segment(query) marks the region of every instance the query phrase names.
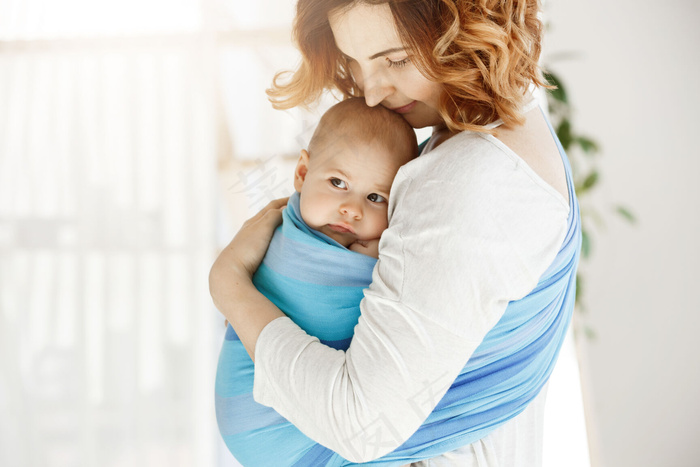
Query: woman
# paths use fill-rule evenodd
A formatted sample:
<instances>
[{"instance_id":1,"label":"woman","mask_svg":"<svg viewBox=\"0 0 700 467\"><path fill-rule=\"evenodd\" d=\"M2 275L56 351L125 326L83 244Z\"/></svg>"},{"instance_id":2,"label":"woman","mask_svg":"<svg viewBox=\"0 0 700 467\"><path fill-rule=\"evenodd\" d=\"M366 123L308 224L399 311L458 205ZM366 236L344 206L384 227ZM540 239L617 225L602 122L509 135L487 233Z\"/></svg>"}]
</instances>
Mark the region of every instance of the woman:
<instances>
[{"instance_id":1,"label":"woman","mask_svg":"<svg viewBox=\"0 0 700 467\"><path fill-rule=\"evenodd\" d=\"M311 438L353 462L372 461L421 435L433 442L412 460L441 455L432 465L484 465L535 466L540 464L544 389L571 315L579 242L578 211L568 168L549 125L530 95L530 87L544 84L537 65L542 31L536 0L412 0L398 1L299 0L294 33L304 58L299 70L283 85L276 80L271 95L279 108L312 102L324 88L337 88L346 95L364 95L367 105L383 105L402 115L414 128L433 126L433 134L419 158L400 169L391 191L389 228L383 233L373 280L361 305L362 314L348 351L331 350L303 332L255 289L250 279L262 258L286 200L275 201L245 224L211 269L210 288L215 304L230 322L256 364L254 399L275 409ZM447 434L426 432L436 413L442 410L441 425L460 425Z\"/></svg>"}]
</instances>

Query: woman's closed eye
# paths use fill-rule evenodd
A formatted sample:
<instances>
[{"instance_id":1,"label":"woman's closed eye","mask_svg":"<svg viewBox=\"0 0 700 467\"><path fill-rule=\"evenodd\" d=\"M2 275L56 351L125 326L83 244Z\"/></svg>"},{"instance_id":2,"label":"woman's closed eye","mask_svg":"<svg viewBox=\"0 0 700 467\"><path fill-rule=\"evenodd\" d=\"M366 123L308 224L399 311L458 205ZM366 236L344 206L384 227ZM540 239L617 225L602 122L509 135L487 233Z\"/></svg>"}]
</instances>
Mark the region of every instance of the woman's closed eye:
<instances>
[{"instance_id":1,"label":"woman's closed eye","mask_svg":"<svg viewBox=\"0 0 700 467\"><path fill-rule=\"evenodd\" d=\"M384 197L380 195L375 193L370 193L367 197L368 200L374 203L380 203L388 201Z\"/></svg>"},{"instance_id":2,"label":"woman's closed eye","mask_svg":"<svg viewBox=\"0 0 700 467\"><path fill-rule=\"evenodd\" d=\"M387 57L386 56L386 60L389 68L401 68L405 66L410 62L410 58L408 57L405 58L400 60L392 60Z\"/></svg>"},{"instance_id":3,"label":"woman's closed eye","mask_svg":"<svg viewBox=\"0 0 700 467\"><path fill-rule=\"evenodd\" d=\"M335 187L341 189L345 189L348 187L347 186L346 182L340 179L333 177L328 181Z\"/></svg>"}]
</instances>

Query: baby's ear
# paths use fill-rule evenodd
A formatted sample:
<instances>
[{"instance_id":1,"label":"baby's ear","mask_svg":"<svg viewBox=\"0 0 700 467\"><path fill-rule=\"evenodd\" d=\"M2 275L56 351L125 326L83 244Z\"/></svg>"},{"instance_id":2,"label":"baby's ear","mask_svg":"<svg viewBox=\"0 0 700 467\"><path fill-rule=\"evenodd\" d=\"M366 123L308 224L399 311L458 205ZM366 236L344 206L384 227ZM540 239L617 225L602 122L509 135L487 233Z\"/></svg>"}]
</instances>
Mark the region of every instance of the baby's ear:
<instances>
[{"instance_id":1,"label":"baby's ear","mask_svg":"<svg viewBox=\"0 0 700 467\"><path fill-rule=\"evenodd\" d=\"M301 192L302 187L306 176L308 171L309 159L309 153L304 149L301 150L299 161L298 160L294 175L294 187L297 192Z\"/></svg>"}]
</instances>

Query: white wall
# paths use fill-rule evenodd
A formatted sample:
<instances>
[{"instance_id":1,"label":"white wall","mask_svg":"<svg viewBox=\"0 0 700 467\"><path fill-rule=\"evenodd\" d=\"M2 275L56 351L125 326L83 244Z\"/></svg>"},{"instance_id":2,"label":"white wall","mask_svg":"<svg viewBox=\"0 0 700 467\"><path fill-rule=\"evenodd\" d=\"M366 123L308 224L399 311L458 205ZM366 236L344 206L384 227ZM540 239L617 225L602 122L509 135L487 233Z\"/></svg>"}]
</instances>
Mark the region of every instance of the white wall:
<instances>
[{"instance_id":1,"label":"white wall","mask_svg":"<svg viewBox=\"0 0 700 467\"><path fill-rule=\"evenodd\" d=\"M700 94L699 87L700 67L700 3L693 0L670 0L662 3L645 0L548 0L547 16L552 25L547 44L547 55L560 51L582 52L578 58L554 63L551 67L563 77L576 108L575 126L599 140L603 149L600 165L604 179L594 201L602 210L619 202L630 207L640 222L633 227L613 215L607 215L606 230L596 229L593 258L586 268L588 314L585 321L597 332L597 339L583 343L582 348L591 401L593 465L610 467L643 466L679 467L700 465L700 402L700 355L697 335L700 328L700 306L697 299L700 257L697 240L700 229L700 151L697 136L700 132Z\"/></svg>"}]
</instances>

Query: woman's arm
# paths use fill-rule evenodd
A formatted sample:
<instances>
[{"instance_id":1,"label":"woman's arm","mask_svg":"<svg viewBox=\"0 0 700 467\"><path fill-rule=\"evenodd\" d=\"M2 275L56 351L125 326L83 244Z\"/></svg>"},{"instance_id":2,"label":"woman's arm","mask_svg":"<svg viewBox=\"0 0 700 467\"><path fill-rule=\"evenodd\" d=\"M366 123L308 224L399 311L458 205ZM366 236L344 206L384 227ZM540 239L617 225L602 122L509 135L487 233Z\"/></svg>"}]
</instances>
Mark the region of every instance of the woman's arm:
<instances>
[{"instance_id":1,"label":"woman's arm","mask_svg":"<svg viewBox=\"0 0 700 467\"><path fill-rule=\"evenodd\" d=\"M526 295L555 255L566 225L566 208L547 191L537 189L532 179L490 145L477 137L476 142L490 147L485 155L480 147L455 150L456 139L413 162L399 175L392 191L390 228L382 236L379 259L372 282L361 305L362 315L347 353L327 348L286 319L264 319L268 326L252 326L257 339L254 395L257 401L275 409L313 439L355 462L369 461L395 449L409 437L433 409L489 329L495 325L509 301Z\"/></svg>"},{"instance_id":2,"label":"woman's arm","mask_svg":"<svg viewBox=\"0 0 700 467\"><path fill-rule=\"evenodd\" d=\"M261 262L269 245L274 229L282 222L282 209L286 206L287 198L273 201L245 223L231 242L220 254L211 269L209 279L210 293L216 307L234 327L251 358L255 361L255 344L262 329L272 321L285 315L255 288L251 279Z\"/></svg>"}]
</instances>

